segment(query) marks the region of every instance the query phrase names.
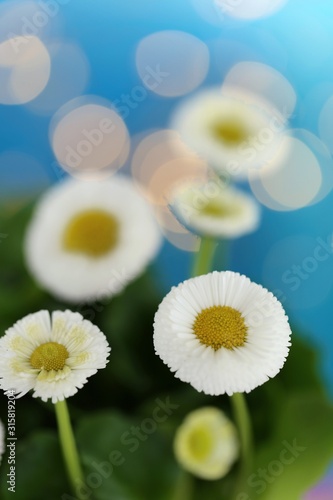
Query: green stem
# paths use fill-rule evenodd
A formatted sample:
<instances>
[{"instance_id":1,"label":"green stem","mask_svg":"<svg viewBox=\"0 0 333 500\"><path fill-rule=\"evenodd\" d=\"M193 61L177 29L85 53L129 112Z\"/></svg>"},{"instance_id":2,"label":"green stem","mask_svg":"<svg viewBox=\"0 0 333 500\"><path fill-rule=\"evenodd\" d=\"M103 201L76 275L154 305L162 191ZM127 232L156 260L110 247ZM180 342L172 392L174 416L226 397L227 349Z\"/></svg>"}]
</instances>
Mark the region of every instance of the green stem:
<instances>
[{"instance_id":1,"label":"green stem","mask_svg":"<svg viewBox=\"0 0 333 500\"><path fill-rule=\"evenodd\" d=\"M228 269L229 259L229 243L228 241L224 239L220 239L218 242L218 252L216 266L215 266L218 271L223 271L227 269Z\"/></svg>"},{"instance_id":2,"label":"green stem","mask_svg":"<svg viewBox=\"0 0 333 500\"><path fill-rule=\"evenodd\" d=\"M198 276L207 273L211 271L214 255L217 244L214 239L205 237L201 239L200 247L195 256L193 266L192 273L192 277Z\"/></svg>"},{"instance_id":3,"label":"green stem","mask_svg":"<svg viewBox=\"0 0 333 500\"><path fill-rule=\"evenodd\" d=\"M193 483L192 476L183 470L180 473L178 480L176 484L175 489L172 496L172 500L189 500L192 498L193 494Z\"/></svg>"},{"instance_id":4,"label":"green stem","mask_svg":"<svg viewBox=\"0 0 333 500\"><path fill-rule=\"evenodd\" d=\"M77 450L67 405L66 400L56 402L55 408L58 426L59 435L64 459L66 466L69 479L74 492L79 500L84 500L82 494L77 492L77 485L83 483L83 475Z\"/></svg>"},{"instance_id":5,"label":"green stem","mask_svg":"<svg viewBox=\"0 0 333 500\"><path fill-rule=\"evenodd\" d=\"M233 408L234 417L238 428L241 446L241 463L239 484L237 486L239 489L244 488L246 489L246 482L253 469L253 441L251 420L245 397L243 393L234 393L231 397L231 401Z\"/></svg>"}]
</instances>

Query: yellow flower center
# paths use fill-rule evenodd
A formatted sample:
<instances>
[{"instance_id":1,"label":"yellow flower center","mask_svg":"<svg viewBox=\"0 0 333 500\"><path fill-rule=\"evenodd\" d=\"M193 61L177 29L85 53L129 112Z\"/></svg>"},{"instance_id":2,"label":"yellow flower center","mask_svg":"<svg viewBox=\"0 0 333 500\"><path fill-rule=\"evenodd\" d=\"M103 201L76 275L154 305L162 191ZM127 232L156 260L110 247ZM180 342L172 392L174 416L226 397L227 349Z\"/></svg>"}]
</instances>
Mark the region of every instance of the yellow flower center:
<instances>
[{"instance_id":1,"label":"yellow flower center","mask_svg":"<svg viewBox=\"0 0 333 500\"><path fill-rule=\"evenodd\" d=\"M69 356L67 349L62 345L58 343L54 342L48 342L41 345L35 349L30 358L30 363L33 368L42 370L43 369L47 371L55 370L56 371L63 369L66 361Z\"/></svg>"},{"instance_id":2,"label":"yellow flower center","mask_svg":"<svg viewBox=\"0 0 333 500\"><path fill-rule=\"evenodd\" d=\"M213 124L211 128L213 134L215 138L219 140L228 146L234 146L241 143L246 141L249 137L249 133L242 122L231 117L228 119L218 121Z\"/></svg>"},{"instance_id":3,"label":"yellow flower center","mask_svg":"<svg viewBox=\"0 0 333 500\"><path fill-rule=\"evenodd\" d=\"M210 201L200 209L201 215L205 215L213 217L220 218L234 216L238 215L240 211L238 205L224 204L221 202L214 201Z\"/></svg>"},{"instance_id":4,"label":"yellow flower center","mask_svg":"<svg viewBox=\"0 0 333 500\"><path fill-rule=\"evenodd\" d=\"M229 349L243 346L245 343L247 335L247 328L243 317L239 311L229 306L214 306L202 310L196 317L193 326L193 331L201 343L212 348L216 351L222 347Z\"/></svg>"},{"instance_id":5,"label":"yellow flower center","mask_svg":"<svg viewBox=\"0 0 333 500\"><path fill-rule=\"evenodd\" d=\"M63 238L63 243L65 250L72 252L77 252L85 254L91 257L101 257L114 249L118 241L119 233L119 226L118 222L114 216L100 209L91 209L78 214L70 221L65 230Z\"/></svg>"},{"instance_id":6,"label":"yellow flower center","mask_svg":"<svg viewBox=\"0 0 333 500\"><path fill-rule=\"evenodd\" d=\"M213 441L212 434L206 426L201 426L192 430L188 436L188 450L190 454L194 459L199 461L204 460L208 456L209 456L213 448L214 443Z\"/></svg>"}]
</instances>

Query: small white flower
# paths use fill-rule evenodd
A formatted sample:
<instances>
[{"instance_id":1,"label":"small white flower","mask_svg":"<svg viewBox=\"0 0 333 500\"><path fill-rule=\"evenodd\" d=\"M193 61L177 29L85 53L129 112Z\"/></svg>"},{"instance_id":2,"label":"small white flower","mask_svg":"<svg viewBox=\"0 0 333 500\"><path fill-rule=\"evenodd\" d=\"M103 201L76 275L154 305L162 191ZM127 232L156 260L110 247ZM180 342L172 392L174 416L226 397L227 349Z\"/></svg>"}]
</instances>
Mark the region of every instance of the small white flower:
<instances>
[{"instance_id":1,"label":"small white flower","mask_svg":"<svg viewBox=\"0 0 333 500\"><path fill-rule=\"evenodd\" d=\"M73 395L87 382L88 378L107 365L110 348L104 334L94 325L79 314L68 311L54 311L51 318L48 311L41 311L27 316L15 323L0 340L0 388L6 391L11 390L20 397L33 390L33 397L39 397L44 401L51 399L55 403Z\"/></svg>"},{"instance_id":2,"label":"small white flower","mask_svg":"<svg viewBox=\"0 0 333 500\"><path fill-rule=\"evenodd\" d=\"M219 238L236 238L256 230L259 224L260 216L259 206L252 197L235 188L228 187L212 180L204 184L199 182L183 185L173 191L170 198L170 208L180 222L189 230L200 236L209 236Z\"/></svg>"},{"instance_id":3,"label":"small white flower","mask_svg":"<svg viewBox=\"0 0 333 500\"><path fill-rule=\"evenodd\" d=\"M249 392L277 374L283 366L289 351L291 330L282 305L271 293L260 285L252 282L245 276L230 271L216 272L190 279L175 287L164 298L155 316L154 331L154 344L156 352L181 381L190 383L196 390L212 395L226 394L231 395L237 392Z\"/></svg>"},{"instance_id":4,"label":"small white flower","mask_svg":"<svg viewBox=\"0 0 333 500\"><path fill-rule=\"evenodd\" d=\"M222 411L217 408L211 407L204 407L190 413L185 419L182 424L177 430L174 443L175 456L182 467L193 474L201 478L208 480L218 480L226 475L237 458L239 453L239 447L236 429L232 422L228 419Z\"/></svg>"},{"instance_id":5,"label":"small white flower","mask_svg":"<svg viewBox=\"0 0 333 500\"><path fill-rule=\"evenodd\" d=\"M46 193L38 205L27 232L25 244L25 254L28 267L38 282L53 294L70 302L92 301L102 297L110 297L119 292L132 280L138 276L155 256L161 243L161 235L150 208L138 193L129 179L114 176L111 180L86 182L70 179L66 180Z\"/></svg>"},{"instance_id":6,"label":"small white flower","mask_svg":"<svg viewBox=\"0 0 333 500\"><path fill-rule=\"evenodd\" d=\"M5 450L5 430L3 425L1 421L0 422L0 465L2 460L2 455L4 454Z\"/></svg>"},{"instance_id":7,"label":"small white flower","mask_svg":"<svg viewBox=\"0 0 333 500\"><path fill-rule=\"evenodd\" d=\"M250 169L257 169L263 166L273 158L281 143L281 135L283 124L275 125L280 119L280 114L271 114L263 107L247 103L222 93L221 90L209 90L201 92L182 103L176 111L173 118L172 127L178 130L184 142L210 164L219 172L235 177L244 178Z\"/></svg>"}]
</instances>

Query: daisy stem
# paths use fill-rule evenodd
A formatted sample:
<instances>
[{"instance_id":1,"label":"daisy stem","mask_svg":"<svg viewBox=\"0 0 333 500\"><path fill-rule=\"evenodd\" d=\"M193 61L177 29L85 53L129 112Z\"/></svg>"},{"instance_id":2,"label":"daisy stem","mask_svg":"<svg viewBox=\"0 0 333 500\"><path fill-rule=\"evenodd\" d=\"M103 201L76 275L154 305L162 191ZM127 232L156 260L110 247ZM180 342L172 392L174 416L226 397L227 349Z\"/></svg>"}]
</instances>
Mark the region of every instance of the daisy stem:
<instances>
[{"instance_id":1,"label":"daisy stem","mask_svg":"<svg viewBox=\"0 0 333 500\"><path fill-rule=\"evenodd\" d=\"M243 393L234 393L231 397L231 401L235 420L237 425L240 437L241 447L241 457L242 459L240 475L240 483L237 487L242 487L246 482L252 471L253 465L253 441L251 420L245 397Z\"/></svg>"},{"instance_id":2,"label":"daisy stem","mask_svg":"<svg viewBox=\"0 0 333 500\"><path fill-rule=\"evenodd\" d=\"M172 496L172 500L189 500L192 498L193 492L193 483L192 476L183 470L180 473L175 489Z\"/></svg>"},{"instance_id":3,"label":"daisy stem","mask_svg":"<svg viewBox=\"0 0 333 500\"><path fill-rule=\"evenodd\" d=\"M212 267L212 263L215 251L217 244L215 240L211 238L203 237L201 240L200 247L195 256L193 265L192 274L193 277L208 273Z\"/></svg>"},{"instance_id":4,"label":"daisy stem","mask_svg":"<svg viewBox=\"0 0 333 500\"><path fill-rule=\"evenodd\" d=\"M59 435L64 459L66 466L69 479L74 492L79 500L83 500L83 496L76 490L80 490L77 486L83 483L83 475L73 432L66 400L55 403L55 410L57 419Z\"/></svg>"}]
</instances>

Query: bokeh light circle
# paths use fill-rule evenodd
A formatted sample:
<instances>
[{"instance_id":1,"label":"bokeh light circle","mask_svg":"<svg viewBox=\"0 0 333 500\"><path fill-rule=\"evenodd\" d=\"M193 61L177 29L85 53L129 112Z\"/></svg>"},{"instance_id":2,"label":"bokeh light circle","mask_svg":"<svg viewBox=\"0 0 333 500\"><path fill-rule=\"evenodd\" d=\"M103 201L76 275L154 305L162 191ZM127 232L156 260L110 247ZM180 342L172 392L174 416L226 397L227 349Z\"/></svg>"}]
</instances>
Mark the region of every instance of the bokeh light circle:
<instances>
[{"instance_id":1,"label":"bokeh light circle","mask_svg":"<svg viewBox=\"0 0 333 500\"><path fill-rule=\"evenodd\" d=\"M91 179L107 177L124 165L129 153L129 135L125 124L122 119L113 108L111 103L107 106L105 101L96 103L92 98L85 97L72 100L64 106L56 113L51 122L49 136L56 159L66 172L75 177L83 179Z\"/></svg>"},{"instance_id":2,"label":"bokeh light circle","mask_svg":"<svg viewBox=\"0 0 333 500\"><path fill-rule=\"evenodd\" d=\"M327 298L333 285L333 261L331 257L332 234L315 237L304 234L297 234L277 241L269 250L263 263L262 283L279 296L288 311L306 309L318 306Z\"/></svg>"},{"instance_id":3,"label":"bokeh light circle","mask_svg":"<svg viewBox=\"0 0 333 500\"><path fill-rule=\"evenodd\" d=\"M57 2L51 3L30 0L11 0L0 3L0 43L10 38L36 36L44 41L56 35L59 30L59 25L61 21L61 14L60 16L61 6Z\"/></svg>"},{"instance_id":4,"label":"bokeh light circle","mask_svg":"<svg viewBox=\"0 0 333 500\"><path fill-rule=\"evenodd\" d=\"M256 103L256 99L266 100L268 107L271 107L271 111L278 110L282 116L284 120L288 119L295 109L297 98L296 92L288 80L278 71L272 67L262 63L251 61L243 61L234 65L227 74L223 82L222 91L236 97L245 90L248 97L248 102Z\"/></svg>"},{"instance_id":5,"label":"bokeh light circle","mask_svg":"<svg viewBox=\"0 0 333 500\"><path fill-rule=\"evenodd\" d=\"M325 103L320 113L319 118L319 122L318 126L319 134L320 138L323 140L333 155L333 96L331 96Z\"/></svg>"},{"instance_id":6,"label":"bokeh light circle","mask_svg":"<svg viewBox=\"0 0 333 500\"><path fill-rule=\"evenodd\" d=\"M168 206L158 206L155 210L155 215L164 236L172 245L181 250L189 252L194 252L198 250L200 245L200 240L197 236L193 234L183 227L170 210Z\"/></svg>"},{"instance_id":7,"label":"bokeh light circle","mask_svg":"<svg viewBox=\"0 0 333 500\"><path fill-rule=\"evenodd\" d=\"M18 37L10 38L0 44L0 103L8 105L17 105L26 103L34 99L43 91L47 84L50 76L51 66L51 60L47 49L41 40L35 36Z\"/></svg>"},{"instance_id":8,"label":"bokeh light circle","mask_svg":"<svg viewBox=\"0 0 333 500\"><path fill-rule=\"evenodd\" d=\"M38 114L47 115L54 113L57 109L70 100L78 96L84 92L89 81L90 69L88 61L83 51L78 45L66 42L55 42L47 46L51 57L52 64L50 77L47 85L43 92L35 99L28 104L30 110Z\"/></svg>"},{"instance_id":9,"label":"bokeh light circle","mask_svg":"<svg viewBox=\"0 0 333 500\"><path fill-rule=\"evenodd\" d=\"M207 46L200 40L196 37L186 32L167 30L151 34L141 40L137 48L136 55L136 65L138 73L145 87L158 95L166 97L175 97L187 94L199 86L205 78L209 67L209 52Z\"/></svg>"},{"instance_id":10,"label":"bokeh light circle","mask_svg":"<svg viewBox=\"0 0 333 500\"><path fill-rule=\"evenodd\" d=\"M257 19L269 16L273 14L282 8L286 4L288 0L213 0L213 3L220 16L229 16L238 19L248 20Z\"/></svg>"},{"instance_id":11,"label":"bokeh light circle","mask_svg":"<svg viewBox=\"0 0 333 500\"><path fill-rule=\"evenodd\" d=\"M287 211L300 209L319 201L332 189L332 169L331 161L326 153L327 164L321 169L319 157L325 158L325 149L322 143L311 134L305 131L299 131L295 130L285 135L281 154L277 154L267 169L263 168L259 171L249 173L249 179L252 192L260 202L269 208L279 211ZM330 182L325 187L324 179Z\"/></svg>"},{"instance_id":12,"label":"bokeh light circle","mask_svg":"<svg viewBox=\"0 0 333 500\"><path fill-rule=\"evenodd\" d=\"M327 146L319 137L305 129L295 129L289 132L294 137L302 141L311 151L317 159L321 172L321 176L322 180L320 188L318 192L311 202L310 205L317 203L324 199L333 189L333 159Z\"/></svg>"},{"instance_id":13,"label":"bokeh light circle","mask_svg":"<svg viewBox=\"0 0 333 500\"><path fill-rule=\"evenodd\" d=\"M209 171L206 163L196 155L182 142L178 133L173 130L165 129L151 131L141 138L136 147L131 162L132 177L142 193L154 207L156 218L166 239L174 246L184 251L193 252L197 250L199 242L198 238L181 225L169 208L170 194L175 187L182 183L186 183L192 180L206 182Z\"/></svg>"},{"instance_id":14,"label":"bokeh light circle","mask_svg":"<svg viewBox=\"0 0 333 500\"><path fill-rule=\"evenodd\" d=\"M208 167L205 162L189 149L181 140L177 132L170 130L160 130L149 134L141 140L134 152L131 165L132 173L134 179L144 194L150 202L156 205L166 206L168 203L168 194L177 183L186 182L191 179L206 179Z\"/></svg>"}]
</instances>

